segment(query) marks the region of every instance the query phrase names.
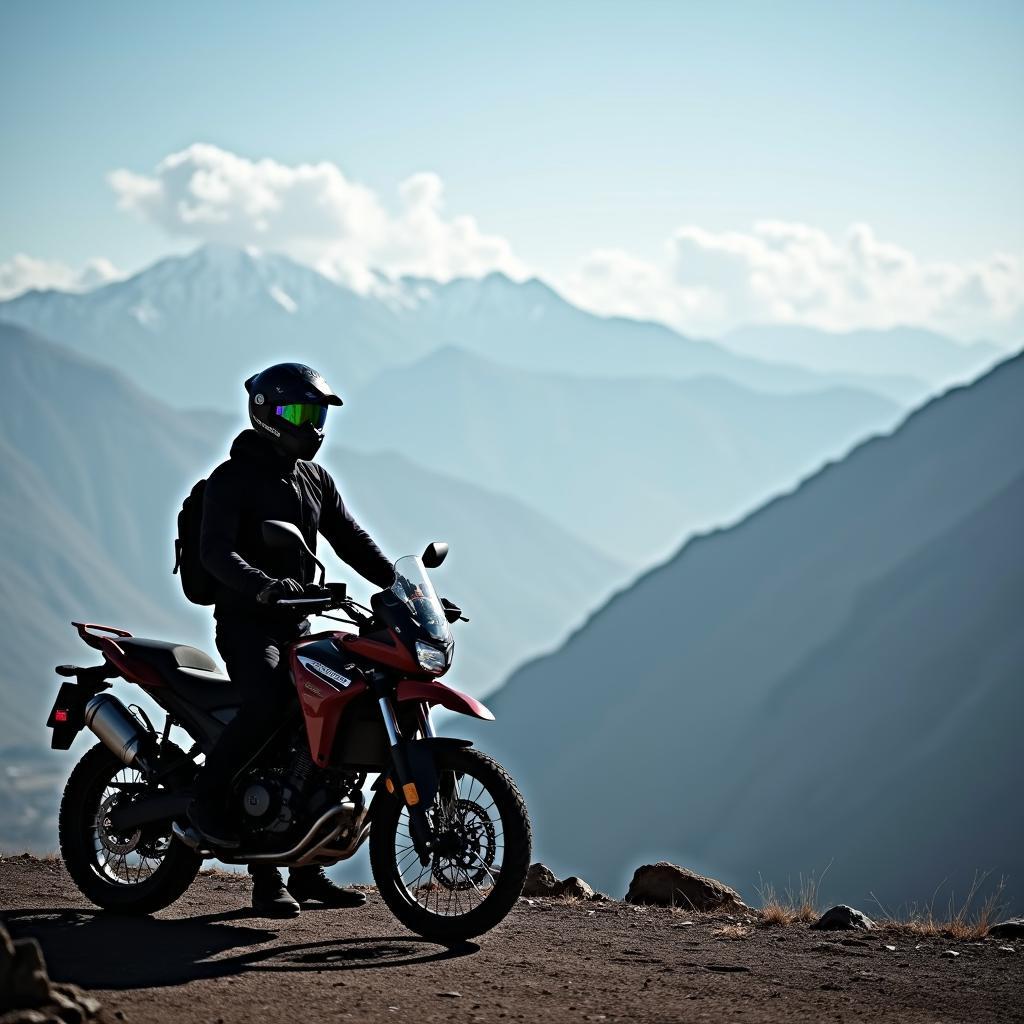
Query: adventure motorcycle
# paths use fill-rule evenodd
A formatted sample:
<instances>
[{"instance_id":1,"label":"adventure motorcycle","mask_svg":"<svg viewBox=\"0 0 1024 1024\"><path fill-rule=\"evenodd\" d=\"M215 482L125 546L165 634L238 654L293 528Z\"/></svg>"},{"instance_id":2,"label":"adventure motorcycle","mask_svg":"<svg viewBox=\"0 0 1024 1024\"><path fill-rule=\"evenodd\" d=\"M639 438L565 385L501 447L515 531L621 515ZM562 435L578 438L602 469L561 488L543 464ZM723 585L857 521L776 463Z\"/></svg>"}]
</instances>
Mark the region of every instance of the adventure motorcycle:
<instances>
[{"instance_id":1,"label":"adventure motorcycle","mask_svg":"<svg viewBox=\"0 0 1024 1024\"><path fill-rule=\"evenodd\" d=\"M433 705L489 721L494 717L481 703L439 681L451 664L454 645L449 625L463 616L458 606L438 599L425 569L441 565L448 545L430 544L423 556L398 559L394 585L373 595L368 609L347 597L345 584L324 584L325 572L294 525L269 520L263 524L264 540L271 545L300 545L320 568L320 583L303 596L278 602L310 615L342 610L356 630L307 634L289 646L286 660L297 696L275 733L234 777L230 799L243 841L237 849L219 849L200 839L186 818L199 756L209 752L241 702L240 690L203 651L183 645L134 637L122 629L73 622L85 643L104 654L103 664L94 667L58 666L57 673L76 680L62 684L49 718L53 749L67 749L84 727L102 741L86 752L69 777L59 811L60 850L70 875L83 894L98 906L124 913L153 913L179 898L195 878L205 857L236 864L330 865L353 856L368 837L372 874L382 899L403 924L425 937L454 942L485 932L502 920L520 896L530 861L531 829L523 797L502 766L464 740L437 736L430 720ZM139 685L167 714L159 731L143 710L107 693L115 676ZM181 727L195 742L185 751L169 739L172 726ZM377 774L368 803L363 795L367 776Z\"/></svg>"}]
</instances>

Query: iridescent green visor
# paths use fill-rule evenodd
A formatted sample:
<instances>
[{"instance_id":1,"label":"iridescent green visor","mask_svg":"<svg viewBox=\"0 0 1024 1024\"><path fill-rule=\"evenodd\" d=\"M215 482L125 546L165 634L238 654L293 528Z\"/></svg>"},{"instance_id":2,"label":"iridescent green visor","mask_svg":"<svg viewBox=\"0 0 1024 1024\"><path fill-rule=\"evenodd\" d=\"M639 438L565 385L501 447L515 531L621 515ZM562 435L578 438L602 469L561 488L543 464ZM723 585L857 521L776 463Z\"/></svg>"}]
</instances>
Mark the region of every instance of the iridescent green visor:
<instances>
[{"instance_id":1,"label":"iridescent green visor","mask_svg":"<svg viewBox=\"0 0 1024 1024\"><path fill-rule=\"evenodd\" d=\"M276 406L276 414L295 426L300 426L309 423L318 429L322 429L326 420L327 410L326 405L311 403L294 403Z\"/></svg>"}]
</instances>

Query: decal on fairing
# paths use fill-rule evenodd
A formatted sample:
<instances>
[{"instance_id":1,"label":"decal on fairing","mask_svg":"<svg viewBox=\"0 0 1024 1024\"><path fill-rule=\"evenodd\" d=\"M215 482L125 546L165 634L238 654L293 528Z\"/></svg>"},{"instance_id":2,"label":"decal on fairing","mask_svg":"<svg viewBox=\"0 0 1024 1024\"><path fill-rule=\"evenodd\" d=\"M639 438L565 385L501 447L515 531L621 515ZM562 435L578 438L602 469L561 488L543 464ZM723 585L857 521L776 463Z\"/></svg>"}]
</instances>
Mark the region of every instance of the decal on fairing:
<instances>
[{"instance_id":1,"label":"decal on fairing","mask_svg":"<svg viewBox=\"0 0 1024 1024\"><path fill-rule=\"evenodd\" d=\"M343 688L347 688L352 682L351 678L344 675L319 662L305 656L299 655L298 660L307 670L314 673L324 679L335 683Z\"/></svg>"}]
</instances>

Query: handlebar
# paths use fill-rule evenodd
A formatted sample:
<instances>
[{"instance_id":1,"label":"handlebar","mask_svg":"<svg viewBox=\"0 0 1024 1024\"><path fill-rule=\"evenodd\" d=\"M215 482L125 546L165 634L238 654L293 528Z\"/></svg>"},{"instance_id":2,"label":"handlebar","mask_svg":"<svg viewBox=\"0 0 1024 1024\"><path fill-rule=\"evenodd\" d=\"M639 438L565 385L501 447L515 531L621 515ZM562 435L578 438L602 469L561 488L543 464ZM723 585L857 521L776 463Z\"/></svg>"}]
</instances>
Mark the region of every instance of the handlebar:
<instances>
[{"instance_id":1,"label":"handlebar","mask_svg":"<svg viewBox=\"0 0 1024 1024\"><path fill-rule=\"evenodd\" d=\"M291 598L282 598L273 603L274 607L292 608L312 614L323 614L332 610L343 610L358 625L370 622L373 618L364 612L361 606L347 596L346 583L328 583L324 588L314 588L317 592Z\"/></svg>"}]
</instances>

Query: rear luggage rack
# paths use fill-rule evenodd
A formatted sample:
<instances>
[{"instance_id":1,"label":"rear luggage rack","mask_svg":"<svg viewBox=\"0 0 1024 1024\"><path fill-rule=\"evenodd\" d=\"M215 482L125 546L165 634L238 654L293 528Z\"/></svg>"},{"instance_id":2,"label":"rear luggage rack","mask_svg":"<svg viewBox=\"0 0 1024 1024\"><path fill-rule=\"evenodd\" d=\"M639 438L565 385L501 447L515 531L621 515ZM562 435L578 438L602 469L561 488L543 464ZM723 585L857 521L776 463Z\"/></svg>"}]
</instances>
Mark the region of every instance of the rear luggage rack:
<instances>
[{"instance_id":1,"label":"rear luggage rack","mask_svg":"<svg viewBox=\"0 0 1024 1024\"><path fill-rule=\"evenodd\" d=\"M91 647L100 651L105 654L110 653L124 657L124 652L113 638L129 638L133 636L130 632L117 628L90 623L76 622L70 623L76 628L82 640ZM102 636L98 633L112 634L110 636Z\"/></svg>"}]
</instances>

